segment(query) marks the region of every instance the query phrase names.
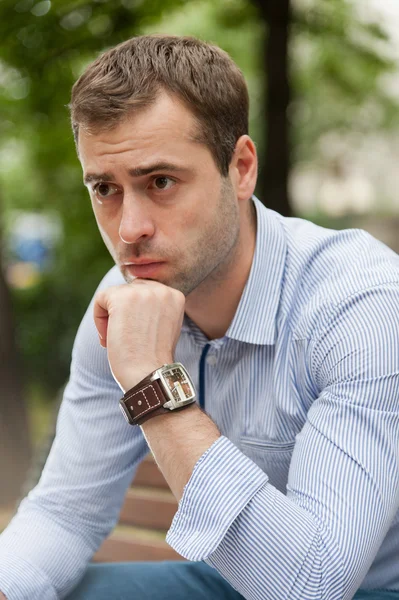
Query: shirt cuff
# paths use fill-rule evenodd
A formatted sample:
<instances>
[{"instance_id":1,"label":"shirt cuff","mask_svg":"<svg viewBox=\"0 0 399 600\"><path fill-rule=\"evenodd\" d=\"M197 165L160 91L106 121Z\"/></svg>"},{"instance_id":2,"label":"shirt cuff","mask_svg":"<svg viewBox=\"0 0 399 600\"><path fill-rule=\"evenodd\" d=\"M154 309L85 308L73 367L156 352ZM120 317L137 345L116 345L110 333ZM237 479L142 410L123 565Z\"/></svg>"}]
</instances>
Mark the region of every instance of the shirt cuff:
<instances>
[{"instance_id":1,"label":"shirt cuff","mask_svg":"<svg viewBox=\"0 0 399 600\"><path fill-rule=\"evenodd\" d=\"M0 591L6 596L7 600L57 600L58 597L54 588L47 576L41 571L31 565L19 557L7 552L7 554L0 554Z\"/></svg>"},{"instance_id":2,"label":"shirt cuff","mask_svg":"<svg viewBox=\"0 0 399 600\"><path fill-rule=\"evenodd\" d=\"M267 475L252 461L247 457L226 437L221 436L199 459L186 486L177 511L167 535L166 540L179 554L191 561L205 560L214 552L223 539L233 522L255 495L268 481Z\"/></svg>"}]
</instances>

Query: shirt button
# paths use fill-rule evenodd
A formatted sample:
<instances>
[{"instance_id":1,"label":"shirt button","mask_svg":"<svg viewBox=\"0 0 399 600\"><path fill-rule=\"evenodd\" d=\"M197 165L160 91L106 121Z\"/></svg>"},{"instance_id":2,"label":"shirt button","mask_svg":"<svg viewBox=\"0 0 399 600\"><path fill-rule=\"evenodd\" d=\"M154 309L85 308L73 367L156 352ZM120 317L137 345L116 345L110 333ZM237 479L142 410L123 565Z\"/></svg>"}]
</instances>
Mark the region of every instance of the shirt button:
<instances>
[{"instance_id":1,"label":"shirt button","mask_svg":"<svg viewBox=\"0 0 399 600\"><path fill-rule=\"evenodd\" d=\"M215 366L217 362L217 357L215 355L211 355L207 357L207 363L211 366Z\"/></svg>"}]
</instances>

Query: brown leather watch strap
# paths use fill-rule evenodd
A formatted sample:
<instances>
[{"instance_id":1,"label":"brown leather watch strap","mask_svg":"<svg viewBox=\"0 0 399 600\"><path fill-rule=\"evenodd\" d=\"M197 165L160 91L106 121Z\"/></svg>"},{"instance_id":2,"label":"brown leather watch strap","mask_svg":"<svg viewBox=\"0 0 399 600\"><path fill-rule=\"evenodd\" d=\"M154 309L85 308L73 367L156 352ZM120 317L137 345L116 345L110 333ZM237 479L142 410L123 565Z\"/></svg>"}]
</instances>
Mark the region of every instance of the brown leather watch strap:
<instances>
[{"instance_id":1,"label":"brown leather watch strap","mask_svg":"<svg viewBox=\"0 0 399 600\"><path fill-rule=\"evenodd\" d=\"M137 386L126 392L121 401L129 415L132 423L140 425L150 418L159 414L164 414L170 412L168 409L164 409L163 405L167 400L158 380L153 381L148 377L141 381Z\"/></svg>"}]
</instances>

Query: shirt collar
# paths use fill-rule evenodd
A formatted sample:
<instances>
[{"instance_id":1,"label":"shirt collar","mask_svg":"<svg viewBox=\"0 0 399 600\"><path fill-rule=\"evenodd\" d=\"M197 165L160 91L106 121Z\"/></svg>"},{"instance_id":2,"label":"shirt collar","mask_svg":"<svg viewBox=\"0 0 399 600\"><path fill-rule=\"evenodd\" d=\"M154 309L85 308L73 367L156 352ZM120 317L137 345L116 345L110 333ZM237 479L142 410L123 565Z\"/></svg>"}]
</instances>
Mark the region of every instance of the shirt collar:
<instances>
[{"instance_id":1,"label":"shirt collar","mask_svg":"<svg viewBox=\"0 0 399 600\"><path fill-rule=\"evenodd\" d=\"M266 208L258 199L253 197L257 216L257 227L255 251L250 273L233 320L226 334L229 338L248 343L268 345L276 342L276 323L281 291L287 249L285 237L280 215Z\"/></svg>"}]
</instances>

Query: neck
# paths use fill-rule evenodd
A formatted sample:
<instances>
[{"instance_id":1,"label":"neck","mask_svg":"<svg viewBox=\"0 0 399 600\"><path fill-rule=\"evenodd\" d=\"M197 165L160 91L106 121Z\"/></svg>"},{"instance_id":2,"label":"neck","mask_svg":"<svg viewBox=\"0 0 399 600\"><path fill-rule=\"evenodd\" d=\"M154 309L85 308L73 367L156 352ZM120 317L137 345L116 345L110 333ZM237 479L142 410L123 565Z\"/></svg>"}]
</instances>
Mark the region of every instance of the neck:
<instances>
[{"instance_id":1,"label":"neck","mask_svg":"<svg viewBox=\"0 0 399 600\"><path fill-rule=\"evenodd\" d=\"M234 317L251 269L255 249L256 237L256 214L255 207L251 201L251 209L243 219L243 223L237 244L232 250L227 260L214 272L205 279L192 293L187 296L185 313L203 332L209 340L223 337L227 331Z\"/></svg>"}]
</instances>

